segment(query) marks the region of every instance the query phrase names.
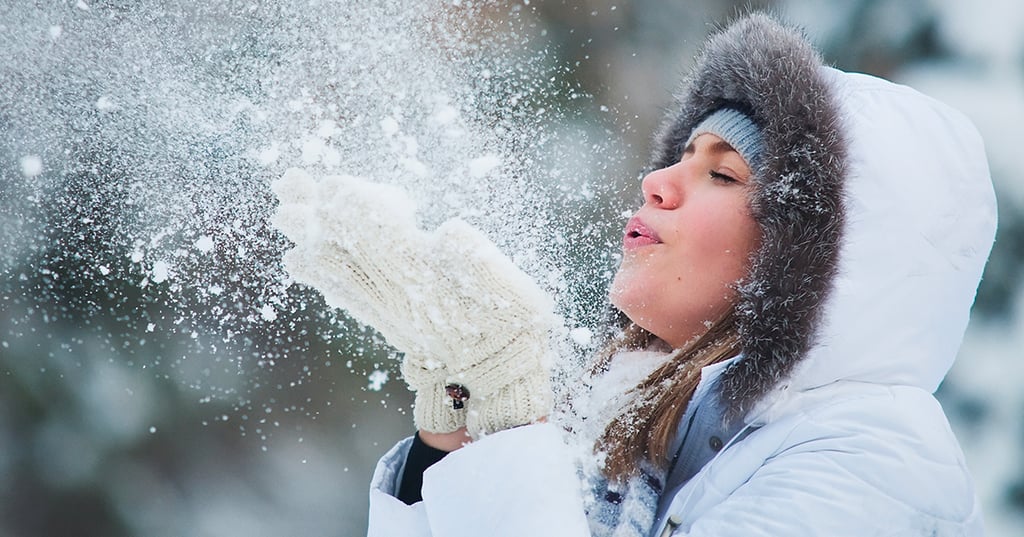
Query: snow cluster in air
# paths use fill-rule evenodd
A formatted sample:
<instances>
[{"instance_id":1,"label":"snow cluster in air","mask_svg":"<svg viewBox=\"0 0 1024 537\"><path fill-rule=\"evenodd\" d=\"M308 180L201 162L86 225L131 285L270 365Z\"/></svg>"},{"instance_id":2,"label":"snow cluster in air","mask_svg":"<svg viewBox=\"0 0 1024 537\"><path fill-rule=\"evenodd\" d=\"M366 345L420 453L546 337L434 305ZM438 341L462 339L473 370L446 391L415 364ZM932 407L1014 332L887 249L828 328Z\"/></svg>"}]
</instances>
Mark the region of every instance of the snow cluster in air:
<instances>
[{"instance_id":1,"label":"snow cluster in air","mask_svg":"<svg viewBox=\"0 0 1024 537\"><path fill-rule=\"evenodd\" d=\"M37 155L26 155L21 158L20 163L21 173L28 177L34 177L40 175L43 171L43 160Z\"/></svg>"},{"instance_id":2,"label":"snow cluster in air","mask_svg":"<svg viewBox=\"0 0 1024 537\"><path fill-rule=\"evenodd\" d=\"M141 351L131 362L215 397L236 398L239 413L255 405L245 394L259 385L258 372L303 359L318 371L335 362L384 392L387 375L397 373L397 360L378 361L389 348L372 332L327 307L314 290L294 285L280 260L291 244L268 223L277 202L268 186L289 167L302 166L315 176L350 173L399 186L419 201L421 226L428 229L456 216L478 227L558 301L567 318L595 316L577 289L594 281L561 268L571 256L583 256L604 275L615 259L592 247L602 230L590 223L594 190L576 188L588 174L579 166L588 152L599 153L606 166L616 153L588 140L590 133L572 128L573 113L535 104L553 97L586 105L583 93L562 79L547 50L531 50L522 37L495 27L475 34L489 37L468 43L466 23L495 24L476 2L437 12L433 3L401 2L403 8L380 18L378 10L326 5L312 11L302 2L281 2L237 11L222 3L174 4L146 0L116 11L105 3L78 2L28 5L10 11L2 46L8 59L0 67L0 106L8 133L0 142L11 172L1 219L10 247L0 254L0 274L11 274L8 293L25 293L26 315L48 324L65 315L87 317L101 338L111 333ZM94 295L60 313L50 306L84 290ZM594 335L577 328L569 338L578 347L591 347ZM163 334L175 352L155 357L154 336ZM516 21L520 6L505 14ZM131 315L116 310L130 304Z\"/></svg>"},{"instance_id":3,"label":"snow cluster in air","mask_svg":"<svg viewBox=\"0 0 1024 537\"><path fill-rule=\"evenodd\" d=\"M572 340L578 345L585 347L589 347L593 342L594 334L592 330L586 327L579 327L571 329L569 334Z\"/></svg>"},{"instance_id":4,"label":"snow cluster in air","mask_svg":"<svg viewBox=\"0 0 1024 537\"><path fill-rule=\"evenodd\" d=\"M273 306L269 305L265 305L260 308L260 315L265 321L272 322L277 319L277 314Z\"/></svg>"},{"instance_id":5,"label":"snow cluster in air","mask_svg":"<svg viewBox=\"0 0 1024 537\"><path fill-rule=\"evenodd\" d=\"M312 175L352 174L399 186L418 201L425 230L456 216L478 226L543 287L554 294L571 327L600 314L591 306L602 291L589 271L605 276L614 259L603 254L602 226L619 227L592 202L617 190L613 162L633 149L598 147L590 137L612 140L606 131L584 131L577 113L538 102L588 103L571 76L524 36L541 32L518 3L391 0L384 2L168 2L153 0L126 2L9 2L0 21L0 175L4 182L0 210L1 356L31 357L5 366L27 396L57 403L68 412L39 412L38 434L24 436L30 458L54 490L92 490L106 499L129 533L219 534L323 534L306 518L238 516L240 507L275 505L296 512L331 512L365 488L365 456L383 449L381 429L411 422L410 396L398 371L399 358L373 330L328 307L316 291L293 283L280 261L291 244L268 223L278 202L268 186L290 166L306 167ZM226 425L233 449L268 451L256 464L291 473L256 502L234 487L258 487L257 480L238 480L209 444ZM194 464L178 472L171 486L143 461L154 445L177 449L191 419L212 433L188 437ZM343 459L319 451L318 434L337 447L337 430L344 442ZM580 331L569 338L567 356L574 358L587 337ZM0 442L8 433L23 422L0 419ZM560 268L580 257L587 272ZM605 187L579 188L591 179ZM302 453L281 448L302 443Z\"/></svg>"},{"instance_id":6,"label":"snow cluster in air","mask_svg":"<svg viewBox=\"0 0 1024 537\"><path fill-rule=\"evenodd\" d=\"M368 377L369 382L368 387L369 390L378 392L382 389L384 385L389 379L389 375L387 371L377 370L373 370Z\"/></svg>"}]
</instances>

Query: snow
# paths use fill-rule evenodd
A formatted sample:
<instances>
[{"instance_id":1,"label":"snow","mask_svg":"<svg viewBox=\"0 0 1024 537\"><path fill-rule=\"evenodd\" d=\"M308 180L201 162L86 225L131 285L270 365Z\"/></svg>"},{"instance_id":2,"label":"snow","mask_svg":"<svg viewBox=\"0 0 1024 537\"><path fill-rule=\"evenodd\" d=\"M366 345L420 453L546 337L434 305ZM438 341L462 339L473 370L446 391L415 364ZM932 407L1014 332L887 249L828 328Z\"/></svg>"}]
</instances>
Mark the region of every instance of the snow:
<instances>
[{"instance_id":1,"label":"snow","mask_svg":"<svg viewBox=\"0 0 1024 537\"><path fill-rule=\"evenodd\" d=\"M502 162L500 156L489 154L470 160L467 164L470 176L477 179L483 178L501 166Z\"/></svg>"},{"instance_id":2,"label":"snow","mask_svg":"<svg viewBox=\"0 0 1024 537\"><path fill-rule=\"evenodd\" d=\"M197 239L194 244L194 247L201 252L205 253L209 253L214 247L214 242L212 238L208 235L204 235Z\"/></svg>"},{"instance_id":3,"label":"snow","mask_svg":"<svg viewBox=\"0 0 1024 537\"><path fill-rule=\"evenodd\" d=\"M372 391L379 392L388 380L389 376L387 371L377 370L373 370L368 377L368 389Z\"/></svg>"},{"instance_id":4,"label":"snow","mask_svg":"<svg viewBox=\"0 0 1024 537\"><path fill-rule=\"evenodd\" d=\"M154 262L151 273L151 280L155 283L161 283L167 280L170 276L170 265L165 261L161 261Z\"/></svg>"},{"instance_id":5,"label":"snow","mask_svg":"<svg viewBox=\"0 0 1024 537\"><path fill-rule=\"evenodd\" d=\"M301 158L303 163L307 165L317 164L321 162L329 168L335 167L340 164L341 158L339 151L332 147L322 138L315 136L311 136L301 142ZM278 155L274 155L274 161Z\"/></svg>"},{"instance_id":6,"label":"snow","mask_svg":"<svg viewBox=\"0 0 1024 537\"><path fill-rule=\"evenodd\" d=\"M37 155L25 155L20 160L21 173L27 177L35 177L39 175L43 172L43 160Z\"/></svg>"},{"instance_id":7,"label":"snow","mask_svg":"<svg viewBox=\"0 0 1024 537\"><path fill-rule=\"evenodd\" d=\"M420 160L413 158L402 158L400 161L404 169L417 177L427 177L429 174L429 168Z\"/></svg>"},{"instance_id":8,"label":"snow","mask_svg":"<svg viewBox=\"0 0 1024 537\"><path fill-rule=\"evenodd\" d=\"M398 121L391 117L386 117L380 121L380 127L385 136L392 136L399 131L399 126Z\"/></svg>"},{"instance_id":9,"label":"snow","mask_svg":"<svg viewBox=\"0 0 1024 537\"><path fill-rule=\"evenodd\" d=\"M458 119L459 115L458 110L449 105L445 104L438 107L432 117L432 119L436 125L449 125Z\"/></svg>"},{"instance_id":10,"label":"snow","mask_svg":"<svg viewBox=\"0 0 1024 537\"><path fill-rule=\"evenodd\" d=\"M337 123L332 120L323 120L320 124L317 130L316 135L324 139L327 139L333 136L338 130Z\"/></svg>"},{"instance_id":11,"label":"snow","mask_svg":"<svg viewBox=\"0 0 1024 537\"><path fill-rule=\"evenodd\" d=\"M280 158L281 154L280 143L274 141L271 145L259 151L257 157L258 162L263 165L266 166L273 164Z\"/></svg>"},{"instance_id":12,"label":"snow","mask_svg":"<svg viewBox=\"0 0 1024 537\"><path fill-rule=\"evenodd\" d=\"M341 153L331 147L327 147L321 156L321 159L324 165L328 168L337 168L341 163Z\"/></svg>"},{"instance_id":13,"label":"snow","mask_svg":"<svg viewBox=\"0 0 1024 537\"><path fill-rule=\"evenodd\" d=\"M95 105L96 109L102 111L108 111L114 109L116 105L110 97L106 96L102 96L97 99Z\"/></svg>"},{"instance_id":14,"label":"snow","mask_svg":"<svg viewBox=\"0 0 1024 537\"><path fill-rule=\"evenodd\" d=\"M277 313L274 307L268 304L261 307L259 311L262 319L268 322L274 322L277 318Z\"/></svg>"},{"instance_id":15,"label":"snow","mask_svg":"<svg viewBox=\"0 0 1024 537\"><path fill-rule=\"evenodd\" d=\"M303 141L301 147L301 158L304 164L314 164L318 162L326 149L326 145L322 139L311 137Z\"/></svg>"},{"instance_id":16,"label":"snow","mask_svg":"<svg viewBox=\"0 0 1024 537\"><path fill-rule=\"evenodd\" d=\"M384 17L378 4L291 1L235 6L223 3L163 3L146 0L117 11L97 2L12 3L1 44L6 56L0 105L16 137L1 141L13 185L0 216L5 239L16 246L0 254L0 274L7 275L5 293L41 312L76 285L131 313L128 320L108 318L103 306L59 325L54 311L21 317L13 305L0 334L5 356L35 344L32 375L16 382L59 387L58 377L97 361L130 362L145 378L112 378L96 386L119 393L160 381L205 397L215 425L230 421L249 441L276 427L255 417L267 397L306 403L274 414L321 419L302 423L309 451L275 445L260 461L281 470L290 486L253 500L256 480L240 480L214 457L196 476L177 476L175 490L139 460L99 460L102 445L75 427L49 425L35 436L43 460L82 478L109 468L101 489L133 534L322 534L339 523L326 506L350 505L362 496L372 459L387 447L369 445L408 430L408 396L400 382L388 384L390 364L377 363L387 346L355 328L306 287L292 285L279 260L288 244L265 224L277 203L266 186L289 166L305 165L319 172L358 174L402 186L420 201L427 226L459 214L483 229L547 288L558 289L570 318L569 344L589 350L595 342L587 310L615 263L621 198L636 201L633 161L617 174L620 159L646 155L646 138L610 151L614 137L642 120L581 136L586 118L559 116L566 93L551 84L555 51L532 52L524 36L548 32L530 9L521 11L528 28L508 43L499 31L467 37L466 21L486 26L499 12L472 11L474 2L446 2L460 9L432 20L431 32L416 32L427 2L393 3L410 9ZM922 66L899 73L975 117L987 140L1014 139L1024 121L1020 106L1021 9L1011 0L980 7L937 1L937 36L971 56L997 58L983 69ZM978 369L960 373L965 389L1019 396L1006 391L1021 374L1009 365L1021 340L993 327L972 337L964 349ZM987 506L999 505L1014 468L1011 445L988 429L964 447ZM195 411L169 405L159 413L142 412L130 421L134 435L166 427L160 416L172 415L185 427ZM993 169L1015 170L1014 143L990 141ZM33 335L45 333L68 349L70 369L61 369ZM41 272L67 253L81 257L81 274ZM667 91L628 85L631 101L656 116L643 91L662 99ZM349 419L362 433L339 442L325 422ZM622 107L613 85L602 97L601 117L614 118ZM1000 194L1024 200L1020 181L1007 180ZM60 455L70 441L82 441L81 462ZM42 279L56 282L49 294L23 295ZM272 506L270 520L250 516L249 505ZM651 75L612 67L633 84ZM211 428L198 434L202 446L224 434ZM831 7L839 30L852 9ZM282 421L280 443L294 441L295 431ZM0 422L0 447L8 447L4 424ZM1010 416L1000 408L997 422L1006 425ZM54 331L74 323L76 332Z\"/></svg>"},{"instance_id":17,"label":"snow","mask_svg":"<svg viewBox=\"0 0 1024 537\"><path fill-rule=\"evenodd\" d=\"M578 345L585 347L590 347L593 342L593 332L589 328L583 327L578 327L570 330L570 338Z\"/></svg>"}]
</instances>

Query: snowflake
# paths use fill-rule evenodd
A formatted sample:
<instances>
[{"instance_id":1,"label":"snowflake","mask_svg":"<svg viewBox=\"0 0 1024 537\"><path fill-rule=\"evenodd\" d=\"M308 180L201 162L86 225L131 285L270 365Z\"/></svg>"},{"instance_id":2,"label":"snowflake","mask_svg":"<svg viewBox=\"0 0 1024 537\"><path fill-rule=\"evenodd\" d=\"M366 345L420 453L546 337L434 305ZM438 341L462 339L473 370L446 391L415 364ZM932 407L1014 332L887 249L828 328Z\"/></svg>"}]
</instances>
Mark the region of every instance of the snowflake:
<instances>
[{"instance_id":1,"label":"snowflake","mask_svg":"<svg viewBox=\"0 0 1024 537\"><path fill-rule=\"evenodd\" d=\"M387 371L375 370L369 374L368 379L369 380L368 389L374 391L380 391L385 383L388 381L388 375Z\"/></svg>"}]
</instances>

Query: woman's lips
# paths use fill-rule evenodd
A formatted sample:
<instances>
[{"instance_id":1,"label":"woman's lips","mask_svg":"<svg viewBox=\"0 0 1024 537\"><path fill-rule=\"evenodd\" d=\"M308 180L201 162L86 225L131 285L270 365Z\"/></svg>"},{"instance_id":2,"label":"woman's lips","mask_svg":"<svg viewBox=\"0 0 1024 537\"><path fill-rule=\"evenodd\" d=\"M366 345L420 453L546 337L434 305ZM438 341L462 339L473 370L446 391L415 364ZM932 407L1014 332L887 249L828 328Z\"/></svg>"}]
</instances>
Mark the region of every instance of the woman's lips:
<instances>
[{"instance_id":1,"label":"woman's lips","mask_svg":"<svg viewBox=\"0 0 1024 537\"><path fill-rule=\"evenodd\" d=\"M629 250L645 246L662 243L656 232L650 228L641 220L637 217L633 217L628 222L625 228L623 243L623 248Z\"/></svg>"}]
</instances>

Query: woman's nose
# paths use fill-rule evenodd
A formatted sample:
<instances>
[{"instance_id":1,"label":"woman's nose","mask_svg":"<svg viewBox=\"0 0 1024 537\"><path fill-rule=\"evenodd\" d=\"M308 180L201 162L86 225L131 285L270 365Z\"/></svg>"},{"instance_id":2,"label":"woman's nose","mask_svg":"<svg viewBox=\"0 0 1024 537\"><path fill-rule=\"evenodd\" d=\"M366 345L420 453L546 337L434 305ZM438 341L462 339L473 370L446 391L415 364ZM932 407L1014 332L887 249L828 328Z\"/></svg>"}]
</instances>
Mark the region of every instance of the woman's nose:
<instances>
[{"instance_id":1,"label":"woman's nose","mask_svg":"<svg viewBox=\"0 0 1024 537\"><path fill-rule=\"evenodd\" d=\"M682 193L678 178L674 172L675 165L650 172L642 181L641 187L645 203L663 209L673 209L679 206L682 200Z\"/></svg>"}]
</instances>

